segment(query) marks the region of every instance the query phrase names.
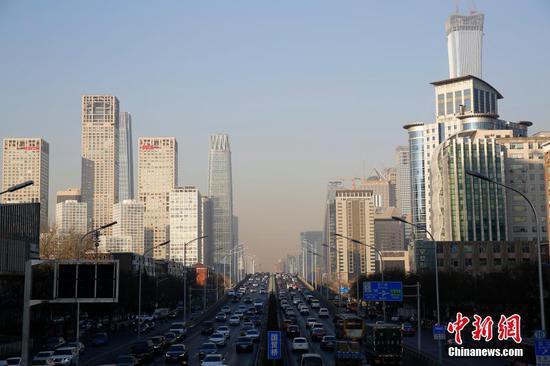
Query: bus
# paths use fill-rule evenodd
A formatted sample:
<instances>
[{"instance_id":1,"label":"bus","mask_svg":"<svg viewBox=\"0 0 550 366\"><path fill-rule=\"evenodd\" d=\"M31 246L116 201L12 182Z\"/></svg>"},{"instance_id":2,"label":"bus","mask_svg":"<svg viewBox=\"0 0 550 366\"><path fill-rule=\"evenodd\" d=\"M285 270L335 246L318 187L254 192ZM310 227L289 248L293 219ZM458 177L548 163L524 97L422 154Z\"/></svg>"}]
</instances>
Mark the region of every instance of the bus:
<instances>
[{"instance_id":1,"label":"bus","mask_svg":"<svg viewBox=\"0 0 550 366\"><path fill-rule=\"evenodd\" d=\"M363 319L354 314L344 313L338 313L334 318L335 334L337 338L343 339L347 339L359 341L363 338L364 328Z\"/></svg>"}]
</instances>

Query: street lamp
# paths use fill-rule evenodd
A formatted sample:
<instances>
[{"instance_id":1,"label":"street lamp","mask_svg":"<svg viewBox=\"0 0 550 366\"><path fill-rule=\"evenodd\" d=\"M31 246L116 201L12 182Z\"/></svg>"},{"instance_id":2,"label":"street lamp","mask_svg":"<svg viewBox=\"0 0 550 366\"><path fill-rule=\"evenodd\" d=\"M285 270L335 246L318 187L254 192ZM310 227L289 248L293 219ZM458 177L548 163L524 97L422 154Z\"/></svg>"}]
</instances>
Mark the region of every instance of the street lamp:
<instances>
[{"instance_id":1,"label":"street lamp","mask_svg":"<svg viewBox=\"0 0 550 366\"><path fill-rule=\"evenodd\" d=\"M426 227L418 224L412 223L406 220L401 217L396 216L392 216L392 219L414 227L414 228L422 230L429 236L434 245L434 259L436 291L436 302L437 324L441 326L440 313L440 307L439 284L438 274L437 249L437 245L435 240L433 236L430 231L428 231ZM438 359L440 365L442 361L442 353L441 340L438 340Z\"/></svg>"},{"instance_id":2,"label":"street lamp","mask_svg":"<svg viewBox=\"0 0 550 366\"><path fill-rule=\"evenodd\" d=\"M338 260L337 262L336 269L338 269L338 290L339 300L338 298L339 303L338 307L341 308L342 297L341 290L341 273L338 262L340 261ZM330 249L334 249L339 257L340 253L342 253L343 252L337 248L339 247L332 247L327 244L321 244L324 246Z\"/></svg>"},{"instance_id":3,"label":"street lamp","mask_svg":"<svg viewBox=\"0 0 550 366\"><path fill-rule=\"evenodd\" d=\"M475 178L485 181L489 183L493 183L504 188L512 191L521 196L529 205L532 210L533 214L535 218L537 231L537 246L538 266L539 288L540 313L541 319L541 330L546 334L545 311L544 304L543 281L542 264L541 243L540 224L538 215L536 210L534 206L527 196L518 190L514 188L494 180L478 172L470 170L466 170L465 173Z\"/></svg>"},{"instance_id":4,"label":"street lamp","mask_svg":"<svg viewBox=\"0 0 550 366\"><path fill-rule=\"evenodd\" d=\"M34 184L34 181L32 180L27 180L27 181L14 185L5 190L1 192L0 191L0 195L7 193L11 193L24 188L26 187Z\"/></svg>"},{"instance_id":5,"label":"street lamp","mask_svg":"<svg viewBox=\"0 0 550 366\"><path fill-rule=\"evenodd\" d=\"M75 247L75 255L77 262L80 261L80 249L82 245L84 239L88 236L94 234L97 242L97 236L99 232L116 224L117 224L117 220L113 222L109 223L89 231L80 237L78 244ZM77 297L77 314L76 325L77 329L76 336L76 342L78 345L80 334L80 302ZM29 185L33 184L33 181L28 181L23 183L10 188L13 188L18 186L20 187L13 190L20 189ZM79 361L79 357L77 357L76 364L78 365ZM95 246L96 244L96 248L98 244L96 241ZM97 263L96 264L96 271L97 269ZM95 260L97 261L97 255Z\"/></svg>"},{"instance_id":6,"label":"street lamp","mask_svg":"<svg viewBox=\"0 0 550 366\"><path fill-rule=\"evenodd\" d=\"M184 256L183 260L184 270L184 320L187 321L187 267L186 259L187 247L188 245L194 242L202 239L208 237L206 234L205 236L201 236L193 239L183 244L183 248Z\"/></svg>"},{"instance_id":7,"label":"street lamp","mask_svg":"<svg viewBox=\"0 0 550 366\"><path fill-rule=\"evenodd\" d=\"M334 236L337 236L350 241L353 243L361 245L368 247L372 249L379 255L380 259L380 266L382 283L384 283L384 275L383 264L384 260L380 250L379 250L374 246L367 244L355 239L342 235L338 233L333 233ZM359 277L359 271L357 271L356 287L357 299L357 314L359 315ZM385 322L386 320L386 308L385 301L383 301L383 307L382 305L383 312L383 316Z\"/></svg>"},{"instance_id":8,"label":"street lamp","mask_svg":"<svg viewBox=\"0 0 550 366\"><path fill-rule=\"evenodd\" d=\"M146 255L147 254L151 252L155 249L166 245L170 243L170 239L166 241L150 248L144 252L140 259L139 270L139 279L138 302L138 308L137 329L137 336L138 340L140 339L141 331L141 318L142 286L142 275L143 261Z\"/></svg>"}]
</instances>

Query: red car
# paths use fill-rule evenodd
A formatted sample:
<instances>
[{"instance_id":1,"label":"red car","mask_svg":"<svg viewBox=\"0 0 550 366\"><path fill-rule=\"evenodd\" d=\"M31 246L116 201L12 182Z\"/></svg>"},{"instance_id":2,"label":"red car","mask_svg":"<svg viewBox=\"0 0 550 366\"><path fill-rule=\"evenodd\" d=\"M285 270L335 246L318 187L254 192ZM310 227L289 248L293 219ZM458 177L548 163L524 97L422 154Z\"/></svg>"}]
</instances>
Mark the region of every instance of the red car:
<instances>
[{"instance_id":1,"label":"red car","mask_svg":"<svg viewBox=\"0 0 550 366\"><path fill-rule=\"evenodd\" d=\"M317 341L321 341L322 339L326 334L326 332L324 328L318 327L317 328L313 328L311 331L311 336L312 340Z\"/></svg>"}]
</instances>

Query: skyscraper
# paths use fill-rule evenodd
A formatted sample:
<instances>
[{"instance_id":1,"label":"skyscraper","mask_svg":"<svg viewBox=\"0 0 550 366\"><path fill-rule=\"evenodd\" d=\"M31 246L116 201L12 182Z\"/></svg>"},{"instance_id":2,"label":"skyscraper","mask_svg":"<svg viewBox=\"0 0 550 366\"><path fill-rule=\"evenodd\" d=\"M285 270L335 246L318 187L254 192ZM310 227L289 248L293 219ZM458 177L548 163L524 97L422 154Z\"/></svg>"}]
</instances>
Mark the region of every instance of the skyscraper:
<instances>
[{"instance_id":1,"label":"skyscraper","mask_svg":"<svg viewBox=\"0 0 550 366\"><path fill-rule=\"evenodd\" d=\"M336 233L362 242L370 247L365 246L353 243L341 237L336 237L337 257L337 270L341 281L348 282L354 279L360 274L371 274L375 272L375 252L372 248L375 244L374 215L374 206L372 192L367 190L339 190L335 192L336 226Z\"/></svg>"},{"instance_id":2,"label":"skyscraper","mask_svg":"<svg viewBox=\"0 0 550 366\"><path fill-rule=\"evenodd\" d=\"M36 202L40 203L40 232L48 232L48 203L49 181L49 144L44 140L40 138L7 138L3 140L3 160L2 189L3 191L14 185L30 180L34 180L34 185L9 193L0 196L2 203L29 203Z\"/></svg>"},{"instance_id":3,"label":"skyscraper","mask_svg":"<svg viewBox=\"0 0 550 366\"><path fill-rule=\"evenodd\" d=\"M131 114L127 112L121 112L120 117L119 151L119 200L122 201L134 198L134 189L133 166L132 129Z\"/></svg>"},{"instance_id":4,"label":"skyscraper","mask_svg":"<svg viewBox=\"0 0 550 366\"><path fill-rule=\"evenodd\" d=\"M170 220L169 209L170 192L176 187L178 174L177 165L177 157L178 153L177 142L174 137L139 137L138 178L138 198L144 205L145 251L149 251L155 246L169 239L169 224ZM160 259L166 259L168 251L165 245L154 250L153 257Z\"/></svg>"},{"instance_id":5,"label":"skyscraper","mask_svg":"<svg viewBox=\"0 0 550 366\"><path fill-rule=\"evenodd\" d=\"M448 55L449 63L449 78L453 78L470 75L480 78L482 77L482 45L484 14L472 12L472 15L466 15L454 14L449 17L446 23L445 28L447 36Z\"/></svg>"},{"instance_id":6,"label":"skyscraper","mask_svg":"<svg viewBox=\"0 0 550 366\"><path fill-rule=\"evenodd\" d=\"M119 185L119 100L113 95L83 95L82 100L82 186L81 190L82 201L87 203L89 218L94 228L112 222L113 214L113 206L119 199L118 195ZM112 232L112 228L108 228L103 232L108 235Z\"/></svg>"},{"instance_id":7,"label":"skyscraper","mask_svg":"<svg viewBox=\"0 0 550 366\"><path fill-rule=\"evenodd\" d=\"M202 230L202 201L200 192L196 187L190 186L175 188L170 193L169 218L170 233L169 259L177 262L182 263L186 266L192 266L198 263L204 263L203 260L202 244L201 240L195 240L203 235Z\"/></svg>"},{"instance_id":8,"label":"skyscraper","mask_svg":"<svg viewBox=\"0 0 550 366\"><path fill-rule=\"evenodd\" d=\"M201 198L202 206L201 225L201 229L203 236L207 236L201 240L201 245L203 256L203 263L209 266L213 266L213 248L212 241L213 243L212 226L212 202L208 196L202 194Z\"/></svg>"},{"instance_id":9,"label":"skyscraper","mask_svg":"<svg viewBox=\"0 0 550 366\"><path fill-rule=\"evenodd\" d=\"M120 251L131 252L139 254L143 254L144 250L144 204L136 200L124 200L114 205L113 212L113 220L118 222L113 228L113 237L121 238L126 240L130 245L115 251Z\"/></svg>"},{"instance_id":10,"label":"skyscraper","mask_svg":"<svg viewBox=\"0 0 550 366\"><path fill-rule=\"evenodd\" d=\"M58 191L56 194L56 203L60 203L69 200L73 200L79 202L81 202L81 192L80 188L66 188L68 189L62 191Z\"/></svg>"},{"instance_id":11,"label":"skyscraper","mask_svg":"<svg viewBox=\"0 0 550 366\"><path fill-rule=\"evenodd\" d=\"M212 227L214 254L214 262L219 272L224 262L229 266L229 251L234 248L233 235L233 209L232 184L231 153L228 134L217 134L210 137L209 154L209 167L208 182L209 196L212 202Z\"/></svg>"},{"instance_id":12,"label":"skyscraper","mask_svg":"<svg viewBox=\"0 0 550 366\"><path fill-rule=\"evenodd\" d=\"M411 213L411 192L410 169L410 152L408 146L398 146L396 149L396 164L397 176L396 185L397 207L402 215L406 215Z\"/></svg>"}]
</instances>

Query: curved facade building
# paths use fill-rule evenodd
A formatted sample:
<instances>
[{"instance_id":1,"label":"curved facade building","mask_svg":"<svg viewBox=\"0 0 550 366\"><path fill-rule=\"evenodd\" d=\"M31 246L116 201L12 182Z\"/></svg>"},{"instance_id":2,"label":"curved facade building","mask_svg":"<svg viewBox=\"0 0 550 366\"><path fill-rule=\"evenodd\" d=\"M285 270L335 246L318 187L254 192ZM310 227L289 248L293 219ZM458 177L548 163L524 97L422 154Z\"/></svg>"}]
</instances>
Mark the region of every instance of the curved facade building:
<instances>
[{"instance_id":1,"label":"curved facade building","mask_svg":"<svg viewBox=\"0 0 550 366\"><path fill-rule=\"evenodd\" d=\"M498 241L507 240L506 194L504 188L467 175L465 170L473 170L505 184L505 155L504 150L497 142L497 136L501 137L512 136L512 130L477 130L460 132L449 138L439 145L433 155L431 163L431 202L432 214L431 221L432 233L437 241Z\"/></svg>"}]
</instances>

